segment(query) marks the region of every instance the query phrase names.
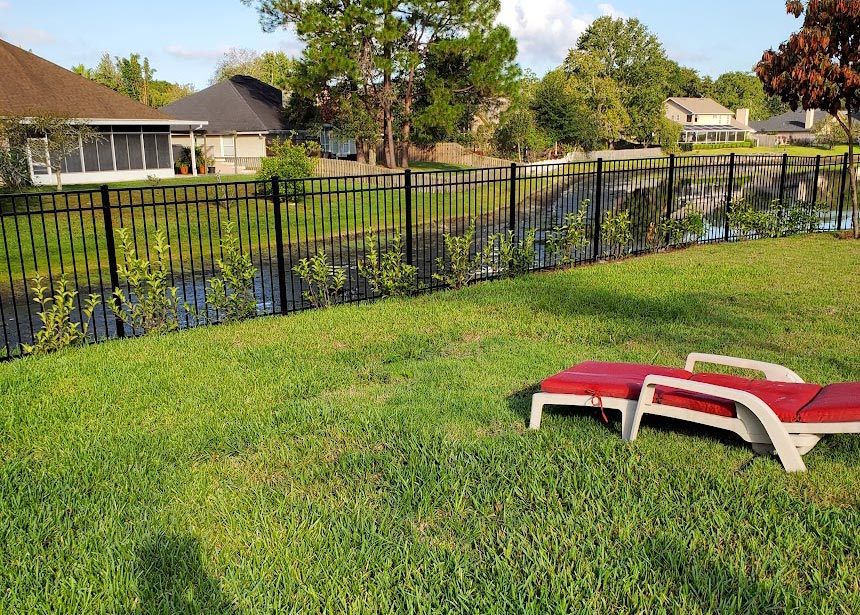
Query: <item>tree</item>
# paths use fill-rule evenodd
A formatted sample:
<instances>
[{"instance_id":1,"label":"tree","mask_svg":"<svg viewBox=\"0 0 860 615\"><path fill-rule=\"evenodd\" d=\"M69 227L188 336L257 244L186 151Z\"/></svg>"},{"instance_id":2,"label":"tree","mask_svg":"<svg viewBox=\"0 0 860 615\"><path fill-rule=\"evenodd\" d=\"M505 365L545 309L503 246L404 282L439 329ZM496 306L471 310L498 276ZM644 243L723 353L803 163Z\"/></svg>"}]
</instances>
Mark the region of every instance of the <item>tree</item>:
<instances>
[{"instance_id":1,"label":"tree","mask_svg":"<svg viewBox=\"0 0 860 615\"><path fill-rule=\"evenodd\" d=\"M515 155L520 163L529 158L535 152L541 152L551 145L549 137L537 124L533 111L524 105L518 105L509 109L502 114L493 136L493 142L498 151L505 155Z\"/></svg>"},{"instance_id":2,"label":"tree","mask_svg":"<svg viewBox=\"0 0 860 615\"><path fill-rule=\"evenodd\" d=\"M860 25L860 2L841 0L787 0L786 11L796 18L804 17L801 29L793 34L775 51L771 49L765 51L755 70L768 94L778 96L793 109L825 109L843 129L849 144L850 189L852 200L852 224L854 239L859 233L857 181L853 134L853 116L860 108L860 47L857 42Z\"/></svg>"},{"instance_id":3,"label":"tree","mask_svg":"<svg viewBox=\"0 0 860 615\"><path fill-rule=\"evenodd\" d=\"M750 120L764 120L781 111L779 98L774 101L766 93L762 83L754 74L736 71L721 74L714 83L712 97L718 102L729 109L750 108Z\"/></svg>"},{"instance_id":4,"label":"tree","mask_svg":"<svg viewBox=\"0 0 860 615\"><path fill-rule=\"evenodd\" d=\"M81 143L101 139L100 133L91 125L81 124L78 120L46 114L27 117L23 116L10 116L0 119L0 141L6 141L15 155L19 156L28 149L33 162L50 168L57 177L57 190L62 191L62 172L65 158L80 149ZM27 173L29 178L29 168Z\"/></svg>"},{"instance_id":5,"label":"tree","mask_svg":"<svg viewBox=\"0 0 860 615\"><path fill-rule=\"evenodd\" d=\"M704 78L700 77L697 71L691 68L682 66L672 60L668 60L667 91L667 97L673 96L678 97L707 97L711 96L710 87L710 78Z\"/></svg>"},{"instance_id":6,"label":"tree","mask_svg":"<svg viewBox=\"0 0 860 615\"><path fill-rule=\"evenodd\" d=\"M547 73L535 89L534 97L531 103L538 124L554 141L579 147L587 151L595 150L600 142L600 128L591 109L586 106L580 92L571 87L571 82L562 68Z\"/></svg>"},{"instance_id":7,"label":"tree","mask_svg":"<svg viewBox=\"0 0 860 615\"><path fill-rule=\"evenodd\" d=\"M322 91L329 96L345 93L360 98L367 114L377 114L383 136L384 164L395 167L395 134L398 122L405 153L411 138L420 77L429 76L427 59L437 45L449 45L465 58L471 80L468 90L486 88L504 80L515 47L506 28L494 24L499 11L499 0L353 0L349 2L333 2L329 0L242 0L247 4L257 4L263 29L267 31L293 25L300 39L306 44L302 60L303 69L294 81L301 94L311 97ZM447 86L443 80L435 81L429 81L439 100L452 100L452 95L465 93L455 90L441 95L438 88ZM494 47L498 50L493 55L485 52ZM484 57L484 62L472 60Z\"/></svg>"},{"instance_id":8,"label":"tree","mask_svg":"<svg viewBox=\"0 0 860 615\"><path fill-rule=\"evenodd\" d=\"M832 117L828 117L824 120L816 123L813 128L816 143L823 145L830 149L836 144L845 139L845 134L837 121Z\"/></svg>"},{"instance_id":9,"label":"tree","mask_svg":"<svg viewBox=\"0 0 860 615\"><path fill-rule=\"evenodd\" d=\"M671 68L660 40L637 19L614 19L606 15L591 23L577 41L576 50L589 52L596 62L601 76L610 77L622 90L621 99L630 119L625 131L628 140L646 145L653 141L660 119L663 115L663 103L668 93L667 85Z\"/></svg>"},{"instance_id":10,"label":"tree","mask_svg":"<svg viewBox=\"0 0 860 615\"><path fill-rule=\"evenodd\" d=\"M152 67L148 59L136 53L130 54L127 58L119 57L113 58L106 53L101 56L99 63L95 69L86 68L83 64L72 67L73 72L104 85L137 101L153 107L161 107L194 93L194 86L190 84L182 84L153 79L156 69Z\"/></svg>"},{"instance_id":11,"label":"tree","mask_svg":"<svg viewBox=\"0 0 860 615\"><path fill-rule=\"evenodd\" d=\"M573 50L568 55L563 66L568 79L567 89L580 99L578 103L583 110L587 111L597 128L598 139L609 148L618 141L631 121L623 101L623 91L619 84L601 69L600 61L590 52Z\"/></svg>"},{"instance_id":12,"label":"tree","mask_svg":"<svg viewBox=\"0 0 860 615\"><path fill-rule=\"evenodd\" d=\"M210 84L214 84L238 75L245 75L253 77L285 92L289 92L291 79L296 66L296 60L280 51L267 51L261 54L251 49L243 48L231 48L225 52L216 65L215 71L210 79Z\"/></svg>"},{"instance_id":13,"label":"tree","mask_svg":"<svg viewBox=\"0 0 860 615\"><path fill-rule=\"evenodd\" d=\"M0 117L0 183L7 189L16 192L29 185L31 181L27 149L27 128L21 121L22 118L11 117Z\"/></svg>"}]
</instances>

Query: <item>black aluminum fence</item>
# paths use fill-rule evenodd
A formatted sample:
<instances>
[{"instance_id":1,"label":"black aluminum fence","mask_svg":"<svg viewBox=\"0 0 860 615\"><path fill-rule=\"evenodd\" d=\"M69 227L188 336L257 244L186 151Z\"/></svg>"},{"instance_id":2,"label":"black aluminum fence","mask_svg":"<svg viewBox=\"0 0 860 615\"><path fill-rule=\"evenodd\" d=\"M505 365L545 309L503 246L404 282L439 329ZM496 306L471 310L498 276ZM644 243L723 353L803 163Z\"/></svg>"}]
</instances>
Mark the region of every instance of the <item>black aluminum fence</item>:
<instances>
[{"instance_id":1,"label":"black aluminum fence","mask_svg":"<svg viewBox=\"0 0 860 615\"><path fill-rule=\"evenodd\" d=\"M576 253L575 264L595 262L608 256L601 240L601 225L619 212L630 212L632 236L619 253L636 254L652 249L654 230L664 220L697 211L706 219L706 232L695 240L700 243L735 240L727 215L733 204L741 200L762 211L798 203L822 203L819 225L810 225L810 231L850 228L850 212L846 210L847 157L729 156L649 158L648 159L505 167L452 172L427 172L263 182L255 181L201 185L111 188L53 193L0 194L0 359L20 355L22 343L30 343L41 326L37 305L32 301L31 278L40 273L52 287L63 273L78 292L73 319L82 319L83 299L92 292L104 298L94 314L90 331L94 340L133 335L112 313L107 305L114 287L129 288L118 280L117 264L121 259L114 235L121 227L129 230L138 254L152 258L154 233L163 232L170 246L170 284L178 289L178 296L199 312L206 311L206 284L219 274L216 262L222 255L221 240L227 220L234 224L242 249L249 254L257 271L254 282L257 314L285 314L310 307L303 295L306 287L293 270L300 260L324 251L332 267L341 268L347 276L343 301L360 301L375 298L371 287L359 274L357 264L365 258L366 234L372 233L383 248L398 234L405 239L405 259L417 267L415 289L435 290L443 285L432 276L437 272L437 258L445 256L444 234L462 235L473 221L476 228L475 251L494 234L511 231L521 239L531 228L536 230L536 254L531 269L540 270L557 265L545 242L566 215L586 207L589 243ZM181 326L195 325L193 313L181 312ZM476 272L475 279L495 277L492 267Z\"/></svg>"}]
</instances>

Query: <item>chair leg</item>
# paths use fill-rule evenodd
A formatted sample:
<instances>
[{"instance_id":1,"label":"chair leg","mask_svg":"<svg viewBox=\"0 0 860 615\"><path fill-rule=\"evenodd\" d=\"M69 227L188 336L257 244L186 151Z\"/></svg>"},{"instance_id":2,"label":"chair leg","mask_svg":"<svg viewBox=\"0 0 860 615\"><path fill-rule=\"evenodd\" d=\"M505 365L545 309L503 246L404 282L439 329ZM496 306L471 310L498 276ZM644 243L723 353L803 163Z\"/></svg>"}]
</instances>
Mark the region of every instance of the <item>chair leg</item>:
<instances>
[{"instance_id":1,"label":"chair leg","mask_svg":"<svg viewBox=\"0 0 860 615\"><path fill-rule=\"evenodd\" d=\"M544 404L541 394L539 393L533 395L531 409L529 429L534 430L540 429L542 417L542 412Z\"/></svg>"},{"instance_id":2,"label":"chair leg","mask_svg":"<svg viewBox=\"0 0 860 615\"><path fill-rule=\"evenodd\" d=\"M622 440L630 442L636 440L644 412L638 407L638 406L634 409L623 413L622 432Z\"/></svg>"}]
</instances>

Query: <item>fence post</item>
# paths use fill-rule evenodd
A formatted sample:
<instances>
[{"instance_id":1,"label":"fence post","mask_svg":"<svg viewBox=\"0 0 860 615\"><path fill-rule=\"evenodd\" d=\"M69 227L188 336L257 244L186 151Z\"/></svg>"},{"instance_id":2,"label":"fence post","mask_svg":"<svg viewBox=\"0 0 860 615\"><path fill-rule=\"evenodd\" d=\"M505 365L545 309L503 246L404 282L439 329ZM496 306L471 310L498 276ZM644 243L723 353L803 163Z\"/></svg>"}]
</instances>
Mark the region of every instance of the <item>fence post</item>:
<instances>
[{"instance_id":1,"label":"fence post","mask_svg":"<svg viewBox=\"0 0 860 615\"><path fill-rule=\"evenodd\" d=\"M110 205L110 199L109 190L107 185L100 186L101 200L101 204L105 229L107 253L111 286L111 299L109 299L118 310L121 307L116 297L112 294L115 289L119 288L119 281L115 242ZM120 317L116 316L115 321L117 337L121 338L125 337L124 322Z\"/></svg>"},{"instance_id":2,"label":"fence post","mask_svg":"<svg viewBox=\"0 0 860 615\"><path fill-rule=\"evenodd\" d=\"M848 153L846 152L843 156L843 163L841 176L839 201L837 215L837 230L842 230L842 220L844 209L845 193L848 170L849 162Z\"/></svg>"},{"instance_id":3,"label":"fence post","mask_svg":"<svg viewBox=\"0 0 860 615\"><path fill-rule=\"evenodd\" d=\"M788 157L787 153L783 153L779 189L779 203L780 213L784 206L785 188L787 169Z\"/></svg>"},{"instance_id":4,"label":"fence post","mask_svg":"<svg viewBox=\"0 0 860 615\"><path fill-rule=\"evenodd\" d=\"M674 186L675 164L675 155L673 152L669 157L669 171L666 210L665 219L668 221L672 216L674 200ZM670 234L668 228L663 242L668 246L670 239Z\"/></svg>"},{"instance_id":5,"label":"fence post","mask_svg":"<svg viewBox=\"0 0 860 615\"><path fill-rule=\"evenodd\" d=\"M598 158L597 162L595 196L594 202L593 245L593 260L597 262L600 252L600 232L602 209L602 193L603 171L603 158Z\"/></svg>"},{"instance_id":6,"label":"fence post","mask_svg":"<svg viewBox=\"0 0 860 615\"><path fill-rule=\"evenodd\" d=\"M516 227L516 204L517 190L516 186L517 178L517 167L516 163L511 163L510 167L511 169L511 173L509 193L509 213L508 230L515 233Z\"/></svg>"},{"instance_id":7,"label":"fence post","mask_svg":"<svg viewBox=\"0 0 860 615\"><path fill-rule=\"evenodd\" d=\"M411 169L405 169L404 174L405 206L405 227L406 261L407 265L413 265L413 239L412 218L413 214L412 209L412 173Z\"/></svg>"},{"instance_id":8,"label":"fence post","mask_svg":"<svg viewBox=\"0 0 860 615\"><path fill-rule=\"evenodd\" d=\"M727 243L730 239L730 215L732 211L734 186L735 164L735 154L733 151L730 155L730 160L728 182L727 186L726 203L725 225L724 232L724 239Z\"/></svg>"},{"instance_id":9,"label":"fence post","mask_svg":"<svg viewBox=\"0 0 860 615\"><path fill-rule=\"evenodd\" d=\"M820 173L821 163L821 156L820 154L816 156L816 162L814 174L813 191L812 201L811 205L814 208L818 198L818 186Z\"/></svg>"},{"instance_id":10,"label":"fence post","mask_svg":"<svg viewBox=\"0 0 860 615\"><path fill-rule=\"evenodd\" d=\"M286 275L283 232L281 204L280 181L278 176L272 177L272 197L274 213L276 248L277 270L279 289L280 313L285 316L288 312L287 300Z\"/></svg>"}]
</instances>

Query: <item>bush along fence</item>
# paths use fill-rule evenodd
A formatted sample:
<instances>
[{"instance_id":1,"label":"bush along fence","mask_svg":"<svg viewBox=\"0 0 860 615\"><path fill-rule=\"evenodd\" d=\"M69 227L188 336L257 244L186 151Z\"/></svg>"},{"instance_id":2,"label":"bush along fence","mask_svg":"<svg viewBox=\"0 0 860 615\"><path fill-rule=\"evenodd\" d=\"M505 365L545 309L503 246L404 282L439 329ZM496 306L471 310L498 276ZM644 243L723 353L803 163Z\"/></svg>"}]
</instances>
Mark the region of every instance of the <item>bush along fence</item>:
<instances>
[{"instance_id":1,"label":"bush along fence","mask_svg":"<svg viewBox=\"0 0 860 615\"><path fill-rule=\"evenodd\" d=\"M268 314L285 314L314 307L463 286L477 280L512 276L529 271L583 264L686 245L850 228L846 157L731 156L675 157L492 168L453 172L406 172L372 176L255 181L181 186L155 186L46 193L0 194L0 358L45 352L72 344L165 331Z\"/></svg>"}]
</instances>

